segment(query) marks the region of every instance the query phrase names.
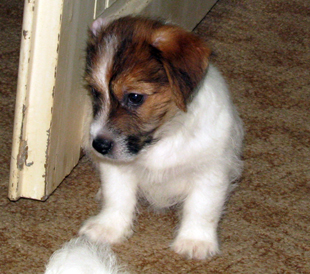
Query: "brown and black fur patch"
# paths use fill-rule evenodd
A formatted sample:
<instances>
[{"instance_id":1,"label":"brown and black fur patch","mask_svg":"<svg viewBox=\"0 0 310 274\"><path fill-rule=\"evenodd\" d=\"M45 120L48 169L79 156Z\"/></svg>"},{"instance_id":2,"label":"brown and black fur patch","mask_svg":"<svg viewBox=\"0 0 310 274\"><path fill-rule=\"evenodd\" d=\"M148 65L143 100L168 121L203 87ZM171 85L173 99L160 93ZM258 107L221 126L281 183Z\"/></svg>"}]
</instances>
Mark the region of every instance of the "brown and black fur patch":
<instances>
[{"instance_id":1,"label":"brown and black fur patch","mask_svg":"<svg viewBox=\"0 0 310 274\"><path fill-rule=\"evenodd\" d=\"M204 76L207 67L210 51L203 42L193 34L173 25L167 25L159 21L138 17L124 17L105 24L95 31L90 31L90 36L87 48L86 71L86 79L93 93L94 108L95 116L99 111L106 97L109 101L109 109L107 113L107 127L120 135L127 136L128 149L132 152L137 153L146 145L151 143L154 132L179 111L186 111L187 106L194 94L195 89ZM106 85L102 85L98 79L98 67L102 66L102 57L109 65L105 68L103 77ZM137 103L131 101L133 95L140 96L141 102ZM108 45L114 45L113 50L108 50Z\"/></svg>"}]
</instances>

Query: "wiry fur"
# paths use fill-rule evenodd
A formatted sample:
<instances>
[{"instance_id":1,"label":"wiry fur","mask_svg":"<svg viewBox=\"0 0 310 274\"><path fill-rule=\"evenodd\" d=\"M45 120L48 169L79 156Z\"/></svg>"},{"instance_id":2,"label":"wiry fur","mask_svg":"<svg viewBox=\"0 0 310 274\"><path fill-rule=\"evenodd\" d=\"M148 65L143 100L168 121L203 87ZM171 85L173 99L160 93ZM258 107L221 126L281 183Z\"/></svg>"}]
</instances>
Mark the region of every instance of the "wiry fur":
<instances>
[{"instance_id":1,"label":"wiry fur","mask_svg":"<svg viewBox=\"0 0 310 274\"><path fill-rule=\"evenodd\" d=\"M112 22L106 21L95 22L91 30L87 61L86 78L93 92L94 117L91 123L88 150L99 168L102 183L101 192L103 207L99 214L91 218L82 226L80 233L95 241L113 243L121 241L132 234L132 227L138 195L144 195L150 203L157 207L168 207L178 203L183 203L180 229L171 247L178 253L190 258L203 259L219 252L217 236L217 226L229 189L230 183L240 175L242 166L240 156L243 136L242 123L232 104L225 82L216 68L208 63L209 50L199 38L177 27L142 18L125 17ZM143 103L137 106L128 101L128 94L143 94ZM100 141L109 141L110 147L95 151L91 146L98 137Z\"/></svg>"}]
</instances>

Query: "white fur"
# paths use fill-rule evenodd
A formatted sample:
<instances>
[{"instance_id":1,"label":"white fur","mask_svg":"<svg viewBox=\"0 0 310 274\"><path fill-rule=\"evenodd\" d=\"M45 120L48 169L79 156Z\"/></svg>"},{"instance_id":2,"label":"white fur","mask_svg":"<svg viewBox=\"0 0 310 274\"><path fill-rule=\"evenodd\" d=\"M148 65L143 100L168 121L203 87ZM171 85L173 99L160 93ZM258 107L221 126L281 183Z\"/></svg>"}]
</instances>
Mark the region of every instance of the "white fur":
<instances>
[{"instance_id":1,"label":"white fur","mask_svg":"<svg viewBox=\"0 0 310 274\"><path fill-rule=\"evenodd\" d=\"M53 254L46 268L45 274L125 274L117 264L115 256L108 245L106 244L90 242L86 239L82 237L71 240L69 243L67 243L60 249Z\"/></svg>"},{"instance_id":2,"label":"white fur","mask_svg":"<svg viewBox=\"0 0 310 274\"><path fill-rule=\"evenodd\" d=\"M190 258L203 259L218 253L219 249L217 235L217 227L229 188L230 183L240 175L242 165L239 156L243 137L242 124L231 102L226 84L217 69L210 65L205 78L200 85L198 93L189 105L186 113L181 112L162 127L158 133L159 141L155 144L145 148L134 161L123 163L96 158L98 162L102 183L103 209L98 215L89 219L80 230L80 234L84 234L94 241L113 243L118 242L131 235L133 221L137 199L137 193L143 194L155 207L166 207L184 201L180 227L177 235L172 245L173 250Z\"/></svg>"},{"instance_id":3,"label":"white fur","mask_svg":"<svg viewBox=\"0 0 310 274\"><path fill-rule=\"evenodd\" d=\"M99 50L101 53L100 58L96 64L97 65L92 68L93 70L93 76L97 84L101 90L106 91L107 91L109 87L109 83L107 80L107 72L109 71L112 64L111 55L112 57L115 53L116 48L118 43L116 36L112 36L105 40L106 42ZM109 94L110 93L106 92L104 93L105 97L103 101L106 105L103 109L109 108Z\"/></svg>"}]
</instances>

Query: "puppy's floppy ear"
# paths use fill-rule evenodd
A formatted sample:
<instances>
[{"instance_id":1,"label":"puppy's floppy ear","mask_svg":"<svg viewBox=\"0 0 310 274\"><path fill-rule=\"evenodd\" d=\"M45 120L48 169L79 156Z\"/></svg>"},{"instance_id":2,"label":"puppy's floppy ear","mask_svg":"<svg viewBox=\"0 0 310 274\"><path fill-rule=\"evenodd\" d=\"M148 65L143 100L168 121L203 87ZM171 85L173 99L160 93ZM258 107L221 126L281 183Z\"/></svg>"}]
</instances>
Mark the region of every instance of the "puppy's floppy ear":
<instances>
[{"instance_id":1,"label":"puppy's floppy ear","mask_svg":"<svg viewBox=\"0 0 310 274\"><path fill-rule=\"evenodd\" d=\"M174 99L176 104L181 110L186 111L186 104L194 90L204 76L205 71L208 65L208 58L210 55L211 51L199 37L176 26L164 25L156 30L152 35L151 45L160 51L163 64L166 71L173 94Z\"/></svg>"}]
</instances>

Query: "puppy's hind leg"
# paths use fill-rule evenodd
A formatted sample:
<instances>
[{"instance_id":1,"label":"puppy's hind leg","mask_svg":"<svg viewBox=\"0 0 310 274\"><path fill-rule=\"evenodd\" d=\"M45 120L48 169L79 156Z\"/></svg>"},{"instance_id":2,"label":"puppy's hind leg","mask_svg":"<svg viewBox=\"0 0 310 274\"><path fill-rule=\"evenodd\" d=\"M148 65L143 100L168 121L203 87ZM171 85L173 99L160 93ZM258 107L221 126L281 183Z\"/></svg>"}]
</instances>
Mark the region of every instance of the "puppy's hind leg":
<instances>
[{"instance_id":1,"label":"puppy's hind leg","mask_svg":"<svg viewBox=\"0 0 310 274\"><path fill-rule=\"evenodd\" d=\"M190 193L184 203L181 225L177 236L172 245L173 250L177 253L191 259L203 259L210 257L219 253L219 248L217 236L217 228L227 193L228 183L227 175L225 175L220 167L213 166L208 172L195 179L192 183L193 187Z\"/></svg>"},{"instance_id":2,"label":"puppy's hind leg","mask_svg":"<svg viewBox=\"0 0 310 274\"><path fill-rule=\"evenodd\" d=\"M106 163L100 163L100 170L102 183L101 190L103 206L99 214L88 219L83 225L79 232L80 235L84 235L91 240L113 244L118 243L131 236L132 232L132 226L136 203L136 196L137 182L134 175L119 166Z\"/></svg>"}]
</instances>

